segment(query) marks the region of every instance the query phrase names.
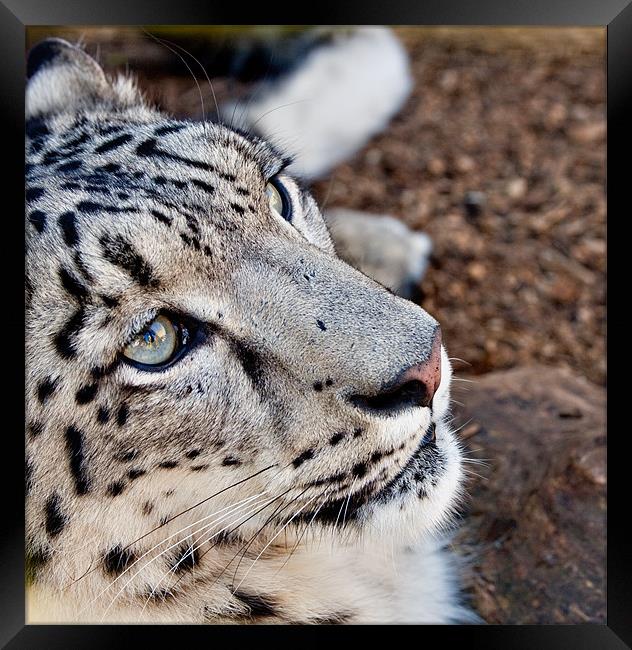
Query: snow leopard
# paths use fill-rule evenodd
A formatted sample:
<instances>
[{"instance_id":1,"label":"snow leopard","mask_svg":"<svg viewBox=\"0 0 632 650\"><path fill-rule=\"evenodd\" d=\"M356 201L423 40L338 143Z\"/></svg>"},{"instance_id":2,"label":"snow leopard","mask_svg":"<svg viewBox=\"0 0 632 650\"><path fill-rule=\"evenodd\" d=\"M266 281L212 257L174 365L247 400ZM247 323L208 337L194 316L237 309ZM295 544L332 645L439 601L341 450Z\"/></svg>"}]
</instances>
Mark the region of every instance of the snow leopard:
<instances>
[{"instance_id":1,"label":"snow leopard","mask_svg":"<svg viewBox=\"0 0 632 650\"><path fill-rule=\"evenodd\" d=\"M26 533L28 622L268 624L448 623L472 620L459 592L458 571L444 539L463 494L462 448L450 425L450 366L438 322L418 305L402 297L367 268L354 268L337 254L336 228L329 228L299 171L316 176L327 166L321 158L311 166L308 154L292 159L270 136L228 122L176 120L146 102L131 77L110 77L83 48L53 37L37 44L28 55L26 101Z\"/></svg>"}]
</instances>

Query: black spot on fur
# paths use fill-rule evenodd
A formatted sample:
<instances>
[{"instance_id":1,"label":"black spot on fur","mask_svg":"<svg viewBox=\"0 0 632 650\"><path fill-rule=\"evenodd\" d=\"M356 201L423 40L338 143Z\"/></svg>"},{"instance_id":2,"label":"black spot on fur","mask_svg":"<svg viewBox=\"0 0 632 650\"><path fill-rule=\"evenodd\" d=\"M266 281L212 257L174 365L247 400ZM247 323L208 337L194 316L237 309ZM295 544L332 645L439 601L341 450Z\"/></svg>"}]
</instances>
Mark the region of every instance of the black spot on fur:
<instances>
[{"instance_id":1,"label":"black spot on fur","mask_svg":"<svg viewBox=\"0 0 632 650\"><path fill-rule=\"evenodd\" d=\"M254 594L238 590L233 593L235 598L248 607L250 617L268 617L277 615L277 603L273 598L259 594Z\"/></svg>"},{"instance_id":2,"label":"black spot on fur","mask_svg":"<svg viewBox=\"0 0 632 650\"><path fill-rule=\"evenodd\" d=\"M28 137L33 139L44 138L51 134L44 118L38 117L32 117L27 120L25 127L25 131Z\"/></svg>"},{"instance_id":3,"label":"black spot on fur","mask_svg":"<svg viewBox=\"0 0 632 650\"><path fill-rule=\"evenodd\" d=\"M142 509L142 513L146 516L150 515L152 512L154 508L154 504L148 501L143 504Z\"/></svg>"},{"instance_id":4,"label":"black spot on fur","mask_svg":"<svg viewBox=\"0 0 632 650\"><path fill-rule=\"evenodd\" d=\"M117 424L120 428L125 425L128 419L129 411L129 407L124 402L119 408L117 415Z\"/></svg>"},{"instance_id":5,"label":"black spot on fur","mask_svg":"<svg viewBox=\"0 0 632 650\"><path fill-rule=\"evenodd\" d=\"M246 345L235 339L230 339L231 347L245 373L249 378L253 386L258 389L261 387L262 383L261 361L258 353Z\"/></svg>"},{"instance_id":6,"label":"black spot on fur","mask_svg":"<svg viewBox=\"0 0 632 650\"><path fill-rule=\"evenodd\" d=\"M108 408L104 406L100 406L97 412L97 420L100 424L104 424L108 422L110 418L110 416Z\"/></svg>"},{"instance_id":7,"label":"black spot on fur","mask_svg":"<svg viewBox=\"0 0 632 650\"><path fill-rule=\"evenodd\" d=\"M111 549L104 555L103 566L105 573L111 575L119 575L122 573L131 565L135 558L134 554L129 550L124 548L119 544Z\"/></svg>"},{"instance_id":8,"label":"black spot on fur","mask_svg":"<svg viewBox=\"0 0 632 650\"><path fill-rule=\"evenodd\" d=\"M132 278L142 286L151 287L157 287L159 283L151 267L129 242L128 242L120 235L113 236L105 235L100 239L104 257L113 264L122 268L130 274Z\"/></svg>"},{"instance_id":9,"label":"black spot on fur","mask_svg":"<svg viewBox=\"0 0 632 650\"><path fill-rule=\"evenodd\" d=\"M158 467L161 468L166 469L170 469L174 468L178 466L178 462L176 461L163 461L158 464Z\"/></svg>"},{"instance_id":10,"label":"black spot on fur","mask_svg":"<svg viewBox=\"0 0 632 650\"><path fill-rule=\"evenodd\" d=\"M27 201L34 201L41 197L44 193L44 189L40 187L32 187L27 189L25 194Z\"/></svg>"},{"instance_id":11,"label":"black spot on fur","mask_svg":"<svg viewBox=\"0 0 632 650\"><path fill-rule=\"evenodd\" d=\"M222 464L224 466L236 466L241 464L241 462L239 459L232 456L228 456L223 459Z\"/></svg>"},{"instance_id":12,"label":"black spot on fur","mask_svg":"<svg viewBox=\"0 0 632 650\"><path fill-rule=\"evenodd\" d=\"M120 169L120 165L116 163L109 163L102 166L95 168L95 172L117 173Z\"/></svg>"},{"instance_id":13,"label":"black spot on fur","mask_svg":"<svg viewBox=\"0 0 632 650\"><path fill-rule=\"evenodd\" d=\"M317 321L316 321L318 326L322 331L326 331L327 329L327 328L323 321L317 319Z\"/></svg>"},{"instance_id":14,"label":"black spot on fur","mask_svg":"<svg viewBox=\"0 0 632 650\"><path fill-rule=\"evenodd\" d=\"M61 172L65 172L74 171L80 168L84 163L80 160L72 160L59 166L58 165L57 171Z\"/></svg>"},{"instance_id":15,"label":"black spot on fur","mask_svg":"<svg viewBox=\"0 0 632 650\"><path fill-rule=\"evenodd\" d=\"M82 284L64 268L62 266L59 270L59 277L62 285L69 294L80 302L82 302L86 300L88 296L88 289Z\"/></svg>"},{"instance_id":16,"label":"black spot on fur","mask_svg":"<svg viewBox=\"0 0 632 650\"><path fill-rule=\"evenodd\" d=\"M199 562L199 553L198 549L190 545L186 544L177 549L170 567L175 574L180 574L192 570Z\"/></svg>"},{"instance_id":17,"label":"black spot on fur","mask_svg":"<svg viewBox=\"0 0 632 650\"><path fill-rule=\"evenodd\" d=\"M353 437L356 438L360 437L362 435L363 431L363 429L361 428L356 428L353 433Z\"/></svg>"},{"instance_id":18,"label":"black spot on fur","mask_svg":"<svg viewBox=\"0 0 632 650\"><path fill-rule=\"evenodd\" d=\"M35 74L55 60L67 46L54 39L46 39L36 44L28 53L27 68L26 74L28 79L32 78Z\"/></svg>"},{"instance_id":19,"label":"black spot on fur","mask_svg":"<svg viewBox=\"0 0 632 650\"><path fill-rule=\"evenodd\" d=\"M54 336L54 344L60 356L66 359L70 359L76 356L76 351L73 344L72 339L78 332L82 326L85 314L81 306L73 315L66 324L61 331Z\"/></svg>"},{"instance_id":20,"label":"black spot on fur","mask_svg":"<svg viewBox=\"0 0 632 650\"><path fill-rule=\"evenodd\" d=\"M110 308L114 308L118 306L119 302L117 298L110 296L105 295L101 295L99 296L106 306Z\"/></svg>"},{"instance_id":21,"label":"black spot on fur","mask_svg":"<svg viewBox=\"0 0 632 650\"><path fill-rule=\"evenodd\" d=\"M75 487L77 494L82 495L87 493L89 489L89 483L86 472L84 449L84 435L80 430L71 425L66 430L66 448L69 455L70 469L75 483Z\"/></svg>"},{"instance_id":22,"label":"black spot on fur","mask_svg":"<svg viewBox=\"0 0 632 650\"><path fill-rule=\"evenodd\" d=\"M191 183L197 187L201 189L210 194L212 194L215 192L215 188L211 185L203 181L196 179L191 179Z\"/></svg>"},{"instance_id":23,"label":"black spot on fur","mask_svg":"<svg viewBox=\"0 0 632 650\"><path fill-rule=\"evenodd\" d=\"M172 219L166 215L155 209L150 210L151 215L155 218L160 222L170 227L172 224Z\"/></svg>"},{"instance_id":24,"label":"black spot on fur","mask_svg":"<svg viewBox=\"0 0 632 650\"><path fill-rule=\"evenodd\" d=\"M133 139L133 136L130 134L122 134L102 144L95 149L95 153L99 154L114 150L119 147Z\"/></svg>"},{"instance_id":25,"label":"black spot on fur","mask_svg":"<svg viewBox=\"0 0 632 650\"><path fill-rule=\"evenodd\" d=\"M186 457L189 459L193 459L199 456L201 452L201 450L197 449L193 449L186 453Z\"/></svg>"},{"instance_id":26,"label":"black spot on fur","mask_svg":"<svg viewBox=\"0 0 632 650\"><path fill-rule=\"evenodd\" d=\"M52 378L48 377L38 385L37 393L38 401L42 404L44 404L48 398L52 395L56 388L59 381L59 378Z\"/></svg>"},{"instance_id":27,"label":"black spot on fur","mask_svg":"<svg viewBox=\"0 0 632 650\"><path fill-rule=\"evenodd\" d=\"M187 127L183 124L173 124L171 125L167 125L159 127L153 133L158 136L165 135L179 131Z\"/></svg>"},{"instance_id":28,"label":"black spot on fur","mask_svg":"<svg viewBox=\"0 0 632 650\"><path fill-rule=\"evenodd\" d=\"M246 188L238 187L234 189L238 192L236 193L238 193L243 196L249 196L250 194L249 190Z\"/></svg>"},{"instance_id":29,"label":"black spot on fur","mask_svg":"<svg viewBox=\"0 0 632 650\"><path fill-rule=\"evenodd\" d=\"M96 381L97 381L110 374L116 369L121 362L119 359L116 359L107 366L96 366L91 369L91 374Z\"/></svg>"},{"instance_id":30,"label":"black spot on fur","mask_svg":"<svg viewBox=\"0 0 632 650\"><path fill-rule=\"evenodd\" d=\"M46 215L43 211L35 210L29 214L29 219L30 223L34 226L38 233L42 233L44 231L46 224Z\"/></svg>"},{"instance_id":31,"label":"black spot on fur","mask_svg":"<svg viewBox=\"0 0 632 650\"><path fill-rule=\"evenodd\" d=\"M130 480L133 480L142 476L146 474L146 471L142 469L138 468L134 468L130 470L129 471L127 475Z\"/></svg>"},{"instance_id":32,"label":"black spot on fur","mask_svg":"<svg viewBox=\"0 0 632 650\"><path fill-rule=\"evenodd\" d=\"M74 212L70 211L64 213L59 216L58 221L60 228L61 228L65 243L69 246L73 247L78 244L79 238L76 226L76 217Z\"/></svg>"},{"instance_id":33,"label":"black spot on fur","mask_svg":"<svg viewBox=\"0 0 632 650\"><path fill-rule=\"evenodd\" d=\"M332 446L338 445L337 444L344 439L345 435L345 433L341 432L339 432L333 435L330 437L329 442Z\"/></svg>"},{"instance_id":34,"label":"black spot on fur","mask_svg":"<svg viewBox=\"0 0 632 650\"><path fill-rule=\"evenodd\" d=\"M365 463L362 462L355 464L351 471L352 475L357 478L360 478L366 475L367 471L367 468Z\"/></svg>"},{"instance_id":35,"label":"black spot on fur","mask_svg":"<svg viewBox=\"0 0 632 650\"><path fill-rule=\"evenodd\" d=\"M325 381L325 385L329 387L333 385L333 383L334 383L332 379L329 378Z\"/></svg>"},{"instance_id":36,"label":"black spot on fur","mask_svg":"<svg viewBox=\"0 0 632 650\"><path fill-rule=\"evenodd\" d=\"M240 215L246 214L245 213L245 209L237 203L232 202L229 204L232 209Z\"/></svg>"},{"instance_id":37,"label":"black spot on fur","mask_svg":"<svg viewBox=\"0 0 632 650\"><path fill-rule=\"evenodd\" d=\"M314 449L308 449L303 452L296 458L292 462L292 464L296 469L306 461L314 457L315 453Z\"/></svg>"},{"instance_id":38,"label":"black spot on fur","mask_svg":"<svg viewBox=\"0 0 632 650\"><path fill-rule=\"evenodd\" d=\"M44 429L44 426L42 422L36 421L29 424L29 432L31 436L31 437L35 437L40 436Z\"/></svg>"},{"instance_id":39,"label":"black spot on fur","mask_svg":"<svg viewBox=\"0 0 632 650\"><path fill-rule=\"evenodd\" d=\"M98 388L98 384L95 383L84 386L77 391L76 396L76 400L78 404L86 404L90 402L95 398Z\"/></svg>"},{"instance_id":40,"label":"black spot on fur","mask_svg":"<svg viewBox=\"0 0 632 650\"><path fill-rule=\"evenodd\" d=\"M318 381L319 382L314 382L313 387L315 391L320 392L323 390L323 386L322 382Z\"/></svg>"},{"instance_id":41,"label":"black spot on fur","mask_svg":"<svg viewBox=\"0 0 632 650\"><path fill-rule=\"evenodd\" d=\"M117 481L109 484L107 489L107 493L111 496L116 496L120 495L123 491L125 487L125 483L121 481Z\"/></svg>"},{"instance_id":42,"label":"black spot on fur","mask_svg":"<svg viewBox=\"0 0 632 650\"><path fill-rule=\"evenodd\" d=\"M47 501L45 507L45 528L49 536L54 537L60 533L61 533L67 521L61 510L61 505L59 495L54 492Z\"/></svg>"}]
</instances>

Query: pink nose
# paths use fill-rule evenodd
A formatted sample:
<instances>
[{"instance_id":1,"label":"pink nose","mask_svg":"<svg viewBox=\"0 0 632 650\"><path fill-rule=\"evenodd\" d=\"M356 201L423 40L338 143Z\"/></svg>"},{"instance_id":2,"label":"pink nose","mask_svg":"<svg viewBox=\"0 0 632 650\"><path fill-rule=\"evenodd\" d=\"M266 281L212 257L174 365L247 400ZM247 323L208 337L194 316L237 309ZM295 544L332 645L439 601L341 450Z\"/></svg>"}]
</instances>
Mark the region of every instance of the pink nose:
<instances>
[{"instance_id":1,"label":"pink nose","mask_svg":"<svg viewBox=\"0 0 632 650\"><path fill-rule=\"evenodd\" d=\"M397 383L391 390L403 391L417 395L417 403L422 406L429 406L439 386L441 379L441 328L437 326L433 339L430 355L426 361L413 365L402 373L398 379Z\"/></svg>"}]
</instances>

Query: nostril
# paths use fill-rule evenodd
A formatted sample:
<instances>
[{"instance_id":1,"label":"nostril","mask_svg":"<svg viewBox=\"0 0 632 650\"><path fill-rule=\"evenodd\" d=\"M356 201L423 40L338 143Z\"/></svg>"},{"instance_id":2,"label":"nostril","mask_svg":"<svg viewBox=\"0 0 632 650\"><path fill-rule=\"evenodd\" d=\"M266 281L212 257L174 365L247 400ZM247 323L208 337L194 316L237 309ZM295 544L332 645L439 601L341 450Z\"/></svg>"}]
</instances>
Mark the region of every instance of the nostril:
<instances>
[{"instance_id":1,"label":"nostril","mask_svg":"<svg viewBox=\"0 0 632 650\"><path fill-rule=\"evenodd\" d=\"M378 393L374 395L353 395L349 400L357 407L383 414L390 414L408 407L416 406L427 407L431 406L434 395L439 386L441 378L441 332L438 326L433 336L430 355L424 362L415 364L402 372L395 380L390 382Z\"/></svg>"},{"instance_id":2,"label":"nostril","mask_svg":"<svg viewBox=\"0 0 632 650\"><path fill-rule=\"evenodd\" d=\"M389 391L385 391L373 396L362 396L356 395L351 398L352 403L357 406L369 410L383 412L391 412L400 410L407 407L418 406L428 407L432 399L432 395L428 393L427 387L421 381L415 380L411 380Z\"/></svg>"}]
</instances>

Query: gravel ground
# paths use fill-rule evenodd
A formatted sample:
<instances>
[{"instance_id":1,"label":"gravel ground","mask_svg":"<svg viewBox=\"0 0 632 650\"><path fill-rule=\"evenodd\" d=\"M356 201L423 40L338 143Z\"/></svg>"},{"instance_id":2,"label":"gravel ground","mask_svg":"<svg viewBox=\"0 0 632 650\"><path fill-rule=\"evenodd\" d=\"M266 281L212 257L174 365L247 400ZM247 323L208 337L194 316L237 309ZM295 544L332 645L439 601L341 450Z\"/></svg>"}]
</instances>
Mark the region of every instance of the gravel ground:
<instances>
[{"instance_id":1,"label":"gravel ground","mask_svg":"<svg viewBox=\"0 0 632 650\"><path fill-rule=\"evenodd\" d=\"M320 203L392 214L414 228L426 231L434 241L433 262L422 284L423 306L441 322L445 341L460 376L537 362L571 367L598 385L605 383L605 274L606 270L605 135L605 29L551 28L398 28L398 33L410 54L415 86L408 103L385 131L313 189ZM82 34L90 52L97 53L107 69L128 69L138 75L143 89L165 109L179 115L200 117L200 93L178 56L137 30L79 28L60 32L73 39ZM245 86L216 79L213 84L220 101L245 90ZM31 28L28 39L31 43L59 29ZM214 104L207 85L200 83L207 109Z\"/></svg>"},{"instance_id":2,"label":"gravel ground","mask_svg":"<svg viewBox=\"0 0 632 650\"><path fill-rule=\"evenodd\" d=\"M413 228L425 230L434 240L433 263L423 283L423 306L441 322L449 354L467 362L455 365L460 376L536 362L570 366L597 384L605 382L605 273L606 269L605 138L605 38L600 30L531 30L519 30L519 39L509 30L445 30L435 33L408 29L399 31L411 55L415 86L411 99L386 132L376 138L351 161L335 170L332 181L318 183L315 194L334 205L394 214Z\"/></svg>"}]
</instances>

